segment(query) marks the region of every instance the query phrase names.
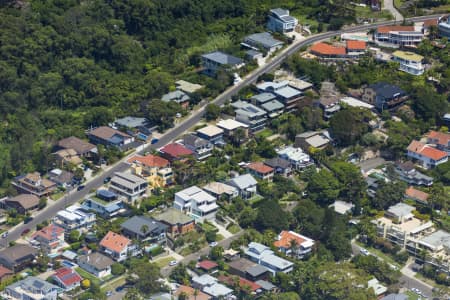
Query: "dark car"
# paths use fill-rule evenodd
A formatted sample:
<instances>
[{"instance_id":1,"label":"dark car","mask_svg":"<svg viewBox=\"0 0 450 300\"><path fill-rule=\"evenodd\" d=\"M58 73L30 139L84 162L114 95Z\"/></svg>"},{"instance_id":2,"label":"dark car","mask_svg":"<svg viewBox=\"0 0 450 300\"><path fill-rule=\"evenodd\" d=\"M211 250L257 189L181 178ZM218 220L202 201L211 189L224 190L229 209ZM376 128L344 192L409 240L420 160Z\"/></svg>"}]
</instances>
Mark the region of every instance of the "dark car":
<instances>
[{"instance_id":1,"label":"dark car","mask_svg":"<svg viewBox=\"0 0 450 300\"><path fill-rule=\"evenodd\" d=\"M77 187L77 191L80 191L84 189L86 187L83 185L81 185Z\"/></svg>"},{"instance_id":2,"label":"dark car","mask_svg":"<svg viewBox=\"0 0 450 300\"><path fill-rule=\"evenodd\" d=\"M26 229L24 229L21 234L23 236L29 233L30 231L30 229L28 228Z\"/></svg>"},{"instance_id":3,"label":"dark car","mask_svg":"<svg viewBox=\"0 0 450 300\"><path fill-rule=\"evenodd\" d=\"M120 286L115 289L116 292L120 292L124 290L125 286Z\"/></svg>"},{"instance_id":4,"label":"dark car","mask_svg":"<svg viewBox=\"0 0 450 300\"><path fill-rule=\"evenodd\" d=\"M33 217L26 217L24 220L24 224L26 224L32 221L33 219Z\"/></svg>"},{"instance_id":5,"label":"dark car","mask_svg":"<svg viewBox=\"0 0 450 300\"><path fill-rule=\"evenodd\" d=\"M104 179L104 184L109 183L111 180L111 176L110 178L109 176Z\"/></svg>"}]
</instances>

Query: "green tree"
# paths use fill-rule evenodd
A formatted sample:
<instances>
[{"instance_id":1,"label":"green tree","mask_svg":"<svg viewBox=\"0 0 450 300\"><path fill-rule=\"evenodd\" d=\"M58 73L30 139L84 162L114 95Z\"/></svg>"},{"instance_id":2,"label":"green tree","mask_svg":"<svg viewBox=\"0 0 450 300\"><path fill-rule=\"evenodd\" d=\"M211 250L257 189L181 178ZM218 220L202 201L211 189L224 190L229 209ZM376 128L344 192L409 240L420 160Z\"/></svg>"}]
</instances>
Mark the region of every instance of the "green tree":
<instances>
[{"instance_id":1,"label":"green tree","mask_svg":"<svg viewBox=\"0 0 450 300\"><path fill-rule=\"evenodd\" d=\"M188 272L187 271L186 267L182 264L178 264L171 272L170 274L170 278L176 282L180 284L185 284L189 283L190 277Z\"/></svg>"},{"instance_id":2,"label":"green tree","mask_svg":"<svg viewBox=\"0 0 450 300\"><path fill-rule=\"evenodd\" d=\"M118 263L114 263L111 267L111 272L112 274L118 276L116 275L121 275L125 273L126 269L122 264Z\"/></svg>"},{"instance_id":3,"label":"green tree","mask_svg":"<svg viewBox=\"0 0 450 300\"><path fill-rule=\"evenodd\" d=\"M207 121L215 120L220 116L221 110L219 106L213 103L209 104L205 107L205 117Z\"/></svg>"},{"instance_id":4,"label":"green tree","mask_svg":"<svg viewBox=\"0 0 450 300\"><path fill-rule=\"evenodd\" d=\"M308 194L311 199L322 205L328 205L333 203L337 199L340 192L341 187L338 181L330 171L323 169L318 172L315 172L310 176L307 187Z\"/></svg>"},{"instance_id":5,"label":"green tree","mask_svg":"<svg viewBox=\"0 0 450 300\"><path fill-rule=\"evenodd\" d=\"M277 201L273 200L264 200L259 206L257 216L255 222L255 228L261 231L268 229L272 229L276 232L279 232L284 229L288 228L288 224L287 215L281 208Z\"/></svg>"},{"instance_id":6,"label":"green tree","mask_svg":"<svg viewBox=\"0 0 450 300\"><path fill-rule=\"evenodd\" d=\"M364 112L360 109L352 109L348 108L340 111L333 115L330 121L330 128L333 136L340 145L345 146L352 145L359 141L362 136L368 131L368 125L364 121Z\"/></svg>"}]
</instances>

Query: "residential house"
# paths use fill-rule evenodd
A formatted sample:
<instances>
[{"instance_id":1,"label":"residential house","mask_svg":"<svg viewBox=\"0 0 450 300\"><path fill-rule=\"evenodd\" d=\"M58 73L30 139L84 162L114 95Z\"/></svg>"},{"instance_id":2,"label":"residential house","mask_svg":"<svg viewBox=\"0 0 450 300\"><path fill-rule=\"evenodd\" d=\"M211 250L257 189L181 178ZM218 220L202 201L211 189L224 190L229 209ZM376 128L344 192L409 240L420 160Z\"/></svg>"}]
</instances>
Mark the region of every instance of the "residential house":
<instances>
[{"instance_id":1,"label":"residential house","mask_svg":"<svg viewBox=\"0 0 450 300\"><path fill-rule=\"evenodd\" d=\"M265 267L271 272L273 276L280 272L284 273L288 273L292 272L293 268L293 263L278 256L274 254L274 252L268 247L261 244L252 241L244 251L245 255L251 260Z\"/></svg>"},{"instance_id":2,"label":"residential house","mask_svg":"<svg viewBox=\"0 0 450 300\"><path fill-rule=\"evenodd\" d=\"M151 140L152 134L152 129L149 121L145 118L139 117L127 116L122 118L114 120L114 124L118 129L122 130L130 135L134 136L137 140L147 141Z\"/></svg>"},{"instance_id":3,"label":"residential house","mask_svg":"<svg viewBox=\"0 0 450 300\"><path fill-rule=\"evenodd\" d=\"M112 259L98 252L94 252L86 255L79 256L77 260L77 264L84 270L92 274L96 277L100 279L111 275L111 267L114 262Z\"/></svg>"},{"instance_id":4,"label":"residential house","mask_svg":"<svg viewBox=\"0 0 450 300\"><path fill-rule=\"evenodd\" d=\"M409 298L409 296L405 294L401 293L397 294L392 293L380 299L383 300L408 300Z\"/></svg>"},{"instance_id":5,"label":"residential house","mask_svg":"<svg viewBox=\"0 0 450 300\"><path fill-rule=\"evenodd\" d=\"M424 57L415 53L406 51L402 51L398 50L392 54L392 60L399 63L400 65L399 70L406 72L412 75L421 75L424 73L425 69L424 65L422 63Z\"/></svg>"},{"instance_id":6,"label":"residential house","mask_svg":"<svg viewBox=\"0 0 450 300\"><path fill-rule=\"evenodd\" d=\"M280 8L271 9L269 13L267 27L270 31L282 33L286 33L294 31L298 24L298 20L290 15L288 10Z\"/></svg>"},{"instance_id":7,"label":"residential house","mask_svg":"<svg viewBox=\"0 0 450 300\"><path fill-rule=\"evenodd\" d=\"M17 244L0 250L0 264L9 269L14 271L15 273L19 272L28 267L32 265L37 255L38 251L37 249L27 245L21 244Z\"/></svg>"},{"instance_id":8,"label":"residential house","mask_svg":"<svg viewBox=\"0 0 450 300\"><path fill-rule=\"evenodd\" d=\"M119 198L118 200L116 194L108 190L101 189L97 190L96 194L88 196L82 204L81 207L84 210L93 212L99 215L103 218L108 219L116 216L120 213L125 210L124 204Z\"/></svg>"},{"instance_id":9,"label":"residential house","mask_svg":"<svg viewBox=\"0 0 450 300\"><path fill-rule=\"evenodd\" d=\"M194 277L192 279L192 288L198 289L207 294L211 296L213 300L223 299L227 300L232 298L233 290L228 288L222 284L218 283L218 279L207 274L203 274L205 275Z\"/></svg>"},{"instance_id":10,"label":"residential house","mask_svg":"<svg viewBox=\"0 0 450 300\"><path fill-rule=\"evenodd\" d=\"M80 284L83 279L74 269L67 267L63 267L58 269L57 269L53 275L51 277L55 283L66 291L70 291L78 287L80 287Z\"/></svg>"},{"instance_id":11,"label":"residential house","mask_svg":"<svg viewBox=\"0 0 450 300\"><path fill-rule=\"evenodd\" d=\"M273 293L275 294L279 292L279 288L270 282L266 280L258 280L254 282L259 285L260 285L263 292L269 293Z\"/></svg>"},{"instance_id":12,"label":"residential house","mask_svg":"<svg viewBox=\"0 0 450 300\"><path fill-rule=\"evenodd\" d=\"M156 244L166 244L166 231L168 230L168 226L161 222L157 220L144 216L134 216L121 224L121 229L123 234L129 238L144 241L150 242Z\"/></svg>"},{"instance_id":13,"label":"residential house","mask_svg":"<svg viewBox=\"0 0 450 300\"><path fill-rule=\"evenodd\" d=\"M72 187L74 180L74 173L59 169L54 169L49 172L49 179L53 182L55 182L58 186L66 189Z\"/></svg>"},{"instance_id":14,"label":"residential house","mask_svg":"<svg viewBox=\"0 0 450 300\"><path fill-rule=\"evenodd\" d=\"M130 257L135 256L139 254L139 250L137 249L136 245L133 245L132 241L126 237L120 234L110 231L105 235L105 237L99 242L99 250L112 258L117 261L122 261Z\"/></svg>"},{"instance_id":15,"label":"residential house","mask_svg":"<svg viewBox=\"0 0 450 300\"><path fill-rule=\"evenodd\" d=\"M297 135L296 134L294 147L296 148L300 148L306 151L310 151L310 149L324 149L329 143L330 145L331 140L327 135L322 132L320 132L308 131Z\"/></svg>"},{"instance_id":16,"label":"residential house","mask_svg":"<svg viewBox=\"0 0 450 300\"><path fill-rule=\"evenodd\" d=\"M262 162L255 162L248 164L246 167L249 173L257 178L258 178L262 180L266 180L270 182L273 180L274 173L274 169L270 166L266 165Z\"/></svg>"},{"instance_id":17,"label":"residential house","mask_svg":"<svg viewBox=\"0 0 450 300\"><path fill-rule=\"evenodd\" d=\"M349 97L348 96L341 98L339 101L340 104L344 104L345 106L358 108L365 109L372 111L374 108L374 106L366 102L364 102L353 97Z\"/></svg>"},{"instance_id":18,"label":"residential house","mask_svg":"<svg viewBox=\"0 0 450 300\"><path fill-rule=\"evenodd\" d=\"M421 165L426 169L433 168L440 164L444 163L448 161L448 152L440 150L419 141L413 140L407 148L407 156L413 159L420 161Z\"/></svg>"},{"instance_id":19,"label":"residential house","mask_svg":"<svg viewBox=\"0 0 450 300\"><path fill-rule=\"evenodd\" d=\"M280 115L284 112L284 105L280 102L276 100L272 100L261 105L260 107L266 111L269 118L274 118Z\"/></svg>"},{"instance_id":20,"label":"residential house","mask_svg":"<svg viewBox=\"0 0 450 300\"><path fill-rule=\"evenodd\" d=\"M275 242L273 244L278 250L286 255L289 255L301 259L307 255L312 252L312 249L314 245L314 240L304 236L292 231L287 231L283 230L277 237Z\"/></svg>"},{"instance_id":21,"label":"residential house","mask_svg":"<svg viewBox=\"0 0 450 300\"><path fill-rule=\"evenodd\" d=\"M38 172L28 173L29 174L19 176L14 178L12 185L16 188L18 192L22 193L36 195L34 196L41 197L48 196L55 191L56 187L56 183L52 181L42 177Z\"/></svg>"},{"instance_id":22,"label":"residential house","mask_svg":"<svg viewBox=\"0 0 450 300\"><path fill-rule=\"evenodd\" d=\"M201 128L197 130L196 129L197 136L203 139L208 141L214 145L224 145L223 138L224 130L214 125L208 125L206 126Z\"/></svg>"},{"instance_id":23,"label":"residential house","mask_svg":"<svg viewBox=\"0 0 450 300\"><path fill-rule=\"evenodd\" d=\"M190 156L194 156L194 152L189 149L186 147L178 143L171 143L159 149L161 156L172 162L180 160L184 160L188 157Z\"/></svg>"},{"instance_id":24,"label":"residential house","mask_svg":"<svg viewBox=\"0 0 450 300\"><path fill-rule=\"evenodd\" d=\"M245 58L250 61L258 61L263 59L263 57L264 57L262 52L251 49L244 52L246 53Z\"/></svg>"},{"instance_id":25,"label":"residential house","mask_svg":"<svg viewBox=\"0 0 450 300\"><path fill-rule=\"evenodd\" d=\"M270 54L283 47L283 42L276 39L268 32L264 32L262 33L257 33L246 36L241 44L242 45L257 51L261 50L269 54Z\"/></svg>"},{"instance_id":26,"label":"residential house","mask_svg":"<svg viewBox=\"0 0 450 300\"><path fill-rule=\"evenodd\" d=\"M218 278L219 281L230 287L235 287L236 283L237 283L240 289L245 293L252 295L256 295L262 293L261 286L252 281L249 280L242 277L238 277L238 278L227 275L220 275Z\"/></svg>"},{"instance_id":27,"label":"residential house","mask_svg":"<svg viewBox=\"0 0 450 300\"><path fill-rule=\"evenodd\" d=\"M183 141L184 146L193 152L197 160L203 160L207 158L212 155L212 151L214 147L212 143L209 141L198 136L192 134L188 134L184 136Z\"/></svg>"},{"instance_id":28,"label":"residential house","mask_svg":"<svg viewBox=\"0 0 450 300\"><path fill-rule=\"evenodd\" d=\"M366 102L373 105L380 111L393 108L397 106L402 103L408 99L406 92L402 90L402 89L395 85L384 82L377 82L379 83L372 84L363 89L362 99Z\"/></svg>"},{"instance_id":29,"label":"residential house","mask_svg":"<svg viewBox=\"0 0 450 300\"><path fill-rule=\"evenodd\" d=\"M40 246L43 251L48 254L54 254L56 253L66 246L65 239L64 241L65 230L62 228L54 224L51 224L35 232L31 237L31 242L36 244Z\"/></svg>"},{"instance_id":30,"label":"residential house","mask_svg":"<svg viewBox=\"0 0 450 300\"><path fill-rule=\"evenodd\" d=\"M171 236L171 237L175 237L181 234L184 234L189 232L195 230L195 219L185 214L174 208L168 208L167 210L161 213L154 216L155 219L168 226L167 230L167 234Z\"/></svg>"},{"instance_id":31,"label":"residential house","mask_svg":"<svg viewBox=\"0 0 450 300\"><path fill-rule=\"evenodd\" d=\"M212 76L215 76L218 71L221 70L228 71L232 71L237 70L244 66L245 64L243 60L237 57L224 53L220 51L215 51L210 53L204 54L201 56L202 62L204 69L205 74Z\"/></svg>"},{"instance_id":32,"label":"residential house","mask_svg":"<svg viewBox=\"0 0 450 300\"><path fill-rule=\"evenodd\" d=\"M238 121L232 119L228 119L226 120L221 120L215 125L218 127L224 130L224 136L228 138L232 138L236 133L238 130L242 132L242 139L246 139L248 136L248 130L249 126L248 125Z\"/></svg>"},{"instance_id":33,"label":"residential house","mask_svg":"<svg viewBox=\"0 0 450 300\"><path fill-rule=\"evenodd\" d=\"M290 165L293 170L302 170L314 164L313 160L311 158L308 154L304 153L302 149L301 148L297 148L290 146L288 146L281 149L277 149L277 153L279 157L280 158L285 160L289 162Z\"/></svg>"},{"instance_id":34,"label":"residential house","mask_svg":"<svg viewBox=\"0 0 450 300\"><path fill-rule=\"evenodd\" d=\"M123 172L116 172L112 178L110 182L109 189L118 195L126 198L129 203L133 203L145 194L148 186L148 182L144 179L135 175Z\"/></svg>"},{"instance_id":35,"label":"residential house","mask_svg":"<svg viewBox=\"0 0 450 300\"><path fill-rule=\"evenodd\" d=\"M257 191L257 182L252 175L248 174L245 174L235 177L228 181L228 184L237 188L239 193L239 196L243 199L249 199L256 195Z\"/></svg>"},{"instance_id":36,"label":"residential house","mask_svg":"<svg viewBox=\"0 0 450 300\"><path fill-rule=\"evenodd\" d=\"M97 153L97 148L95 145L73 136L67 138L65 138L57 142L57 149L63 149L67 150L71 149L74 150L79 157L83 157L90 158L96 155Z\"/></svg>"},{"instance_id":37,"label":"residential house","mask_svg":"<svg viewBox=\"0 0 450 300\"><path fill-rule=\"evenodd\" d=\"M165 102L174 102L179 104L182 108L187 109L189 106L190 96L184 92L180 90L176 90L171 92L170 92L162 96L161 100Z\"/></svg>"},{"instance_id":38,"label":"residential house","mask_svg":"<svg viewBox=\"0 0 450 300\"><path fill-rule=\"evenodd\" d=\"M333 208L335 212L341 215L350 214L355 206L355 205L350 202L340 201L342 200L336 200L334 203L329 206Z\"/></svg>"},{"instance_id":39,"label":"residential house","mask_svg":"<svg viewBox=\"0 0 450 300\"><path fill-rule=\"evenodd\" d=\"M205 87L202 85L193 83L183 80L179 80L175 82L176 88L176 89L184 92L189 95L191 95Z\"/></svg>"},{"instance_id":40,"label":"residential house","mask_svg":"<svg viewBox=\"0 0 450 300\"><path fill-rule=\"evenodd\" d=\"M237 197L239 194L238 190L236 187L220 182L211 182L209 183L203 187L204 190L212 195L218 199L224 199L229 201L230 200Z\"/></svg>"},{"instance_id":41,"label":"residential house","mask_svg":"<svg viewBox=\"0 0 450 300\"><path fill-rule=\"evenodd\" d=\"M8 210L13 209L19 214L24 215L28 212L29 212L38 208L39 206L39 198L36 196L32 194L20 194L17 196L13 197L4 199L3 203L3 207Z\"/></svg>"},{"instance_id":42,"label":"residential house","mask_svg":"<svg viewBox=\"0 0 450 300\"><path fill-rule=\"evenodd\" d=\"M150 187L153 188L164 187L173 183L173 171L170 166L170 162L166 159L156 155L149 154L145 156L136 155L127 160L131 164L131 168L132 174L145 178L149 183Z\"/></svg>"},{"instance_id":43,"label":"residential house","mask_svg":"<svg viewBox=\"0 0 450 300\"><path fill-rule=\"evenodd\" d=\"M74 230L82 231L83 232L89 229L95 224L96 220L96 216L94 213L86 212L79 204L75 204L70 206L63 210L59 211L53 220L53 223L60 227L64 228L66 232L70 232Z\"/></svg>"},{"instance_id":44,"label":"residential house","mask_svg":"<svg viewBox=\"0 0 450 300\"><path fill-rule=\"evenodd\" d=\"M416 170L413 163L411 162L407 162L403 163L397 163L395 166L395 170L399 177L399 179L411 185L418 185L431 186L433 183L433 178L424 174L421 173Z\"/></svg>"},{"instance_id":45,"label":"residential house","mask_svg":"<svg viewBox=\"0 0 450 300\"><path fill-rule=\"evenodd\" d=\"M429 144L433 144L436 148L440 150L445 151L450 154L450 134L448 133L441 132L435 131L430 131L430 132L427 137L427 143Z\"/></svg>"},{"instance_id":46,"label":"residential house","mask_svg":"<svg viewBox=\"0 0 450 300\"><path fill-rule=\"evenodd\" d=\"M174 208L189 214L195 219L201 221L201 222L206 219L211 220L215 219L215 216L218 209L218 205L216 203L216 198L203 190L196 186L192 186L179 192L175 193Z\"/></svg>"},{"instance_id":47,"label":"residential house","mask_svg":"<svg viewBox=\"0 0 450 300\"><path fill-rule=\"evenodd\" d=\"M423 32L418 27L416 30L415 26L408 26L394 25L392 26L380 26L375 30L374 37L374 42L380 46L396 48L403 47L412 47L416 46L421 43L424 36Z\"/></svg>"},{"instance_id":48,"label":"residential house","mask_svg":"<svg viewBox=\"0 0 450 300\"><path fill-rule=\"evenodd\" d=\"M81 164L83 161L74 149L62 149L57 151L52 154L58 166L63 167L69 165L73 165L77 166Z\"/></svg>"},{"instance_id":49,"label":"residential house","mask_svg":"<svg viewBox=\"0 0 450 300\"><path fill-rule=\"evenodd\" d=\"M313 44L310 49L311 53L322 58L332 58L334 59L339 58L343 59L348 57L347 56L346 48L342 46L336 46L326 43L322 42L318 42L318 43Z\"/></svg>"},{"instance_id":50,"label":"residential house","mask_svg":"<svg viewBox=\"0 0 450 300\"><path fill-rule=\"evenodd\" d=\"M232 107L235 108L236 120L245 124L249 126L249 131L252 133L256 132L265 128L267 120L267 113L266 111L251 104L243 101L236 101L231 104Z\"/></svg>"},{"instance_id":51,"label":"residential house","mask_svg":"<svg viewBox=\"0 0 450 300\"><path fill-rule=\"evenodd\" d=\"M246 258L237 258L227 263L228 265L228 273L229 273L236 276L247 278L251 280L266 279L270 276L269 270L266 268L257 264L257 263ZM256 278L251 278L253 277L248 275L250 275L247 271L254 267L259 267L259 271L255 273L258 273Z\"/></svg>"},{"instance_id":52,"label":"residential house","mask_svg":"<svg viewBox=\"0 0 450 300\"><path fill-rule=\"evenodd\" d=\"M384 296L384 295L387 291L388 290L387 287L381 284L380 283L376 278L375 278L368 280L368 289L372 289L374 292L374 293L378 300L379 298Z\"/></svg>"},{"instance_id":53,"label":"residential house","mask_svg":"<svg viewBox=\"0 0 450 300\"><path fill-rule=\"evenodd\" d=\"M4 294L6 294L7 299L28 300L57 300L58 296L59 287L37 277L30 276L19 281L9 285L5 289Z\"/></svg>"},{"instance_id":54,"label":"residential house","mask_svg":"<svg viewBox=\"0 0 450 300\"><path fill-rule=\"evenodd\" d=\"M14 273L13 271L1 265L0 266L0 283L2 283L9 279L13 277Z\"/></svg>"},{"instance_id":55,"label":"residential house","mask_svg":"<svg viewBox=\"0 0 450 300\"><path fill-rule=\"evenodd\" d=\"M409 205L404 203L398 203L394 205L388 208L389 209L385 212L385 216L391 219L395 222L399 223L403 223L414 218L414 216L412 212L415 210L415 207Z\"/></svg>"},{"instance_id":56,"label":"residential house","mask_svg":"<svg viewBox=\"0 0 450 300\"><path fill-rule=\"evenodd\" d=\"M182 285L181 284L173 294L176 298L177 296L179 299L181 294L186 295L187 298L184 299L188 300L210 300L213 298L212 297L204 293L189 286Z\"/></svg>"},{"instance_id":57,"label":"residential house","mask_svg":"<svg viewBox=\"0 0 450 300\"><path fill-rule=\"evenodd\" d=\"M336 87L334 83L326 81L327 82L322 82L320 90L320 97L318 103L317 100L314 104L319 106L324 112L324 117L326 120L330 119L333 115L341 109L340 102L341 94Z\"/></svg>"},{"instance_id":58,"label":"residential house","mask_svg":"<svg viewBox=\"0 0 450 300\"><path fill-rule=\"evenodd\" d=\"M275 174L277 174L281 175L285 177L289 177L292 173L291 163L287 160L283 158L279 157L274 157L276 158L269 159L265 161L264 160L264 164L274 169Z\"/></svg>"},{"instance_id":59,"label":"residential house","mask_svg":"<svg viewBox=\"0 0 450 300\"><path fill-rule=\"evenodd\" d=\"M348 55L352 57L354 56L358 56L362 54L365 54L367 47L367 43L366 41L356 40L348 40L346 41L346 45L347 55Z\"/></svg>"},{"instance_id":60,"label":"residential house","mask_svg":"<svg viewBox=\"0 0 450 300\"><path fill-rule=\"evenodd\" d=\"M428 206L427 205L429 204L428 201L430 194L414 188L415 187L409 186L405 191L404 198L412 200L419 204Z\"/></svg>"},{"instance_id":61,"label":"residential house","mask_svg":"<svg viewBox=\"0 0 450 300\"><path fill-rule=\"evenodd\" d=\"M447 16L440 19L438 25L438 31L440 36L446 38L450 39L450 17Z\"/></svg>"},{"instance_id":62,"label":"residential house","mask_svg":"<svg viewBox=\"0 0 450 300\"><path fill-rule=\"evenodd\" d=\"M133 148L134 144L134 137L130 135L110 127L105 126L101 126L92 130L88 132L88 137L91 143L96 144L100 144L109 147L115 147L121 150L127 150Z\"/></svg>"},{"instance_id":63,"label":"residential house","mask_svg":"<svg viewBox=\"0 0 450 300\"><path fill-rule=\"evenodd\" d=\"M266 103L277 99L277 97L275 94L267 92L262 92L251 97L250 100L252 104L257 106L260 107L261 107L261 105Z\"/></svg>"},{"instance_id":64,"label":"residential house","mask_svg":"<svg viewBox=\"0 0 450 300\"><path fill-rule=\"evenodd\" d=\"M299 104L303 97L303 93L299 90L291 86L290 85L288 80L277 82L264 82L257 85L257 89L261 92L271 93L276 95L278 101L284 105L286 111L292 111L297 109Z\"/></svg>"},{"instance_id":65,"label":"residential house","mask_svg":"<svg viewBox=\"0 0 450 300\"><path fill-rule=\"evenodd\" d=\"M215 273L218 271L218 265L216 262L209 260L202 260L196 264L196 268L201 270L205 272L210 274Z\"/></svg>"}]
</instances>

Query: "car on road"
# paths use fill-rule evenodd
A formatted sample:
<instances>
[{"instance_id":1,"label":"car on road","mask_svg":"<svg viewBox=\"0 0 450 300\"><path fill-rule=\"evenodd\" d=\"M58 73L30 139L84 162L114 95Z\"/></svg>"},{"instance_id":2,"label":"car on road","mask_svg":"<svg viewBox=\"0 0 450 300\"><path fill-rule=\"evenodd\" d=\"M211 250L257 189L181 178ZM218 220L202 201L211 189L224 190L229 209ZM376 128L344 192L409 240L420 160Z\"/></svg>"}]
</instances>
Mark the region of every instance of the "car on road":
<instances>
[{"instance_id":1,"label":"car on road","mask_svg":"<svg viewBox=\"0 0 450 300\"><path fill-rule=\"evenodd\" d=\"M125 288L125 286L120 286L115 289L116 292L120 292L124 290Z\"/></svg>"},{"instance_id":2,"label":"car on road","mask_svg":"<svg viewBox=\"0 0 450 300\"><path fill-rule=\"evenodd\" d=\"M81 185L77 187L77 191L80 191L84 189L86 187L83 185Z\"/></svg>"},{"instance_id":3,"label":"car on road","mask_svg":"<svg viewBox=\"0 0 450 300\"><path fill-rule=\"evenodd\" d=\"M106 297L108 297L112 296L113 292L112 291L108 291L105 293Z\"/></svg>"},{"instance_id":4,"label":"car on road","mask_svg":"<svg viewBox=\"0 0 450 300\"><path fill-rule=\"evenodd\" d=\"M23 230L21 234L21 236L23 236L29 233L31 231L29 230L31 229L27 228Z\"/></svg>"},{"instance_id":5,"label":"car on road","mask_svg":"<svg viewBox=\"0 0 450 300\"><path fill-rule=\"evenodd\" d=\"M23 224L28 224L30 222L35 218L31 217L26 217L23 222L25 223Z\"/></svg>"},{"instance_id":6,"label":"car on road","mask_svg":"<svg viewBox=\"0 0 450 300\"><path fill-rule=\"evenodd\" d=\"M370 253L367 249L361 248L360 251L361 254L365 256L371 255L370 254Z\"/></svg>"},{"instance_id":7,"label":"car on road","mask_svg":"<svg viewBox=\"0 0 450 300\"><path fill-rule=\"evenodd\" d=\"M110 182L111 180L111 176L110 178L109 176L104 179L104 184L106 184Z\"/></svg>"},{"instance_id":8,"label":"car on road","mask_svg":"<svg viewBox=\"0 0 450 300\"><path fill-rule=\"evenodd\" d=\"M2 234L2 238L6 238L8 236L9 232L5 231L7 232L5 232Z\"/></svg>"},{"instance_id":9,"label":"car on road","mask_svg":"<svg viewBox=\"0 0 450 300\"><path fill-rule=\"evenodd\" d=\"M177 265L177 261L175 260L173 260L169 262L169 266L173 266Z\"/></svg>"},{"instance_id":10,"label":"car on road","mask_svg":"<svg viewBox=\"0 0 450 300\"><path fill-rule=\"evenodd\" d=\"M208 246L213 247L215 247L219 244L215 241L212 242L208 244L210 245Z\"/></svg>"}]
</instances>

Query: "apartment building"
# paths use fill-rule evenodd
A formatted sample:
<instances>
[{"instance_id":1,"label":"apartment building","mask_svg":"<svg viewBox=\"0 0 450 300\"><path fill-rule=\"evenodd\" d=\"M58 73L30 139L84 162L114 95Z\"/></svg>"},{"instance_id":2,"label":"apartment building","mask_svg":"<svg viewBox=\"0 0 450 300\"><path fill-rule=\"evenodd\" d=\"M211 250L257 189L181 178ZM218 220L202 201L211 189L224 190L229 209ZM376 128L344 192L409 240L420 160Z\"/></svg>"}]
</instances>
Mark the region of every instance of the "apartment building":
<instances>
[{"instance_id":1,"label":"apartment building","mask_svg":"<svg viewBox=\"0 0 450 300\"><path fill-rule=\"evenodd\" d=\"M374 42L380 46L396 48L403 47L414 47L418 45L423 39L424 35L421 29L417 28L414 26L404 26L395 25L391 26L381 26L376 29L374 35Z\"/></svg>"}]
</instances>

